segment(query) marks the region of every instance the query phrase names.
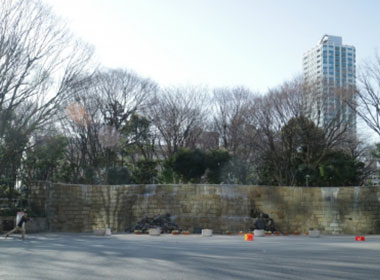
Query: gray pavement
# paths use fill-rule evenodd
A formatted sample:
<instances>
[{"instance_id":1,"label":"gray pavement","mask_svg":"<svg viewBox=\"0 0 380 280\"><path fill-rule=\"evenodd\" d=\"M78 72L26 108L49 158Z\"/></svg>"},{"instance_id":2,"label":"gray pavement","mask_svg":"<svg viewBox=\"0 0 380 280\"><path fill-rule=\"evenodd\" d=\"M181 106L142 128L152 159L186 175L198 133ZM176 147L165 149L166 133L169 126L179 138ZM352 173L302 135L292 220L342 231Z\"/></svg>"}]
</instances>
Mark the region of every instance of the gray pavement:
<instances>
[{"instance_id":1,"label":"gray pavement","mask_svg":"<svg viewBox=\"0 0 380 280\"><path fill-rule=\"evenodd\" d=\"M102 237L89 234L36 234L27 236L27 240L23 241L17 236L6 239L0 235L0 280L22 279L35 280L53 279L55 280L68 279L72 280L91 279L380 279L380 236L367 236L366 242L355 242L353 236L323 236L319 238L311 238L303 236L271 237L255 238L254 242L246 242L242 236L215 236L207 238L198 235L182 236L163 235L158 237L143 235L120 234L109 237Z\"/></svg>"}]
</instances>

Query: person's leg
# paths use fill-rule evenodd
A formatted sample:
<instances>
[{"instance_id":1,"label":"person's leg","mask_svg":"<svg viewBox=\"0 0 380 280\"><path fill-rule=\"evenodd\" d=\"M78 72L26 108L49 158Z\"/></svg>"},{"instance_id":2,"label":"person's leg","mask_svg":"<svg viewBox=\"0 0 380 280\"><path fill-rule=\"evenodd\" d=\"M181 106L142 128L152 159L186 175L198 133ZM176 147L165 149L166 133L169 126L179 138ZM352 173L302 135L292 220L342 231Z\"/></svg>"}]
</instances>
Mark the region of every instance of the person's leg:
<instances>
[{"instance_id":1,"label":"person's leg","mask_svg":"<svg viewBox=\"0 0 380 280\"><path fill-rule=\"evenodd\" d=\"M11 234L17 231L19 228L17 225L15 228L7 233L6 233L5 237L7 237Z\"/></svg>"},{"instance_id":2,"label":"person's leg","mask_svg":"<svg viewBox=\"0 0 380 280\"><path fill-rule=\"evenodd\" d=\"M23 223L21 228L22 238L23 240L25 237L25 231L26 233L25 227L25 223Z\"/></svg>"}]
</instances>

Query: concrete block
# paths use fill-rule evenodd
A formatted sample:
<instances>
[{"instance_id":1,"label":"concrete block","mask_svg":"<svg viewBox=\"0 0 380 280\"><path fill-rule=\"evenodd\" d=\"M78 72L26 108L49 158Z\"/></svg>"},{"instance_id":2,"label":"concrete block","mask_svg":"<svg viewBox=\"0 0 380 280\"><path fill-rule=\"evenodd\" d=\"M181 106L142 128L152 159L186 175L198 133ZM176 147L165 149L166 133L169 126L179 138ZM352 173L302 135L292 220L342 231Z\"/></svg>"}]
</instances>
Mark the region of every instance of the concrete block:
<instances>
[{"instance_id":1,"label":"concrete block","mask_svg":"<svg viewBox=\"0 0 380 280\"><path fill-rule=\"evenodd\" d=\"M96 235L99 236L105 236L106 230L104 229L96 229L92 232Z\"/></svg>"},{"instance_id":2,"label":"concrete block","mask_svg":"<svg viewBox=\"0 0 380 280\"><path fill-rule=\"evenodd\" d=\"M112 235L111 228L109 227L107 227L105 231L105 235L107 236L111 236Z\"/></svg>"},{"instance_id":3,"label":"concrete block","mask_svg":"<svg viewBox=\"0 0 380 280\"><path fill-rule=\"evenodd\" d=\"M316 238L320 237L320 231L318 230L310 230L309 233L309 237Z\"/></svg>"},{"instance_id":4,"label":"concrete block","mask_svg":"<svg viewBox=\"0 0 380 280\"><path fill-rule=\"evenodd\" d=\"M161 229L159 228L153 228L149 229L149 235L152 236L160 236L161 232Z\"/></svg>"},{"instance_id":5,"label":"concrete block","mask_svg":"<svg viewBox=\"0 0 380 280\"><path fill-rule=\"evenodd\" d=\"M202 237L211 237L213 232L211 229L202 229Z\"/></svg>"},{"instance_id":6,"label":"concrete block","mask_svg":"<svg viewBox=\"0 0 380 280\"><path fill-rule=\"evenodd\" d=\"M254 236L257 237L264 237L265 235L265 231L263 230L258 229L254 230Z\"/></svg>"}]
</instances>

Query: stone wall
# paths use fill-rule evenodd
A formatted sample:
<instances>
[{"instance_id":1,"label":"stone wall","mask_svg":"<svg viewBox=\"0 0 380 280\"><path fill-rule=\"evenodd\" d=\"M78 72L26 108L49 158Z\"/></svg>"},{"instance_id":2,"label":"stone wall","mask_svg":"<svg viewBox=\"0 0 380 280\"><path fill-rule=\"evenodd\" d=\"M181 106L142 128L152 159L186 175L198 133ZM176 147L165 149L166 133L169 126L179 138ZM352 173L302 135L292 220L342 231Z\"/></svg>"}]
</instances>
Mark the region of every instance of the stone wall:
<instances>
[{"instance_id":1,"label":"stone wall","mask_svg":"<svg viewBox=\"0 0 380 280\"><path fill-rule=\"evenodd\" d=\"M30 205L33 210L34 214L39 215L45 215L45 211L47 194L46 182L38 182L38 183L31 188L30 187L30 192L29 197L30 197L29 201Z\"/></svg>"},{"instance_id":2,"label":"stone wall","mask_svg":"<svg viewBox=\"0 0 380 280\"><path fill-rule=\"evenodd\" d=\"M29 221L26 225L26 232L28 233L32 233L45 232L49 230L48 227L48 225L47 218L43 217L33 217L31 221Z\"/></svg>"},{"instance_id":3,"label":"stone wall","mask_svg":"<svg viewBox=\"0 0 380 280\"><path fill-rule=\"evenodd\" d=\"M90 231L110 225L113 231L122 232L145 216L152 216L160 214L169 213L175 218L175 222L184 229L191 231L196 228L212 228L216 232L249 230L252 224L251 213L263 212L269 215L275 222L277 229L284 232L305 232L311 227L319 229L324 233L333 234L351 234L360 233L365 234L380 233L380 187L356 187L322 188L248 186L212 185L142 185L108 186L53 184L47 183L36 187L31 196L31 204L41 208L44 203L50 230L55 231L68 231L83 232Z\"/></svg>"}]
</instances>

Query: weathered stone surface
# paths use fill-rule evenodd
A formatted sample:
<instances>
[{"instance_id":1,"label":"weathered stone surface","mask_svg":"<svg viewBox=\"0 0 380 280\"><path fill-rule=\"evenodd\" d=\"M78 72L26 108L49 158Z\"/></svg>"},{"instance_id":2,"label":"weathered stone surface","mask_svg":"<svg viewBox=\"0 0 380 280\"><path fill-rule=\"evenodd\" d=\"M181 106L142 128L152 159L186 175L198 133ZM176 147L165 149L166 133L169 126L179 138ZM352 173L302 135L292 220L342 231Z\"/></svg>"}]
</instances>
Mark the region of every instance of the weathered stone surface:
<instances>
[{"instance_id":1,"label":"weathered stone surface","mask_svg":"<svg viewBox=\"0 0 380 280\"><path fill-rule=\"evenodd\" d=\"M46 183L37 185L32 188L30 198L33 208L46 213L50 231L72 231L91 232L95 229L102 228L109 224L113 232L120 232L134 225L141 219L146 216L150 217L170 213L174 217L174 221L184 230L192 231L201 228L210 228L216 233L221 233L227 230L234 232L245 231L249 230L253 225L252 213L260 212L268 214L274 221L277 230L285 232L308 232L309 228L320 230L322 234L353 234L380 233L380 187L356 187L322 188L246 186L214 185L137 185L103 186L56 184Z\"/></svg>"}]
</instances>

